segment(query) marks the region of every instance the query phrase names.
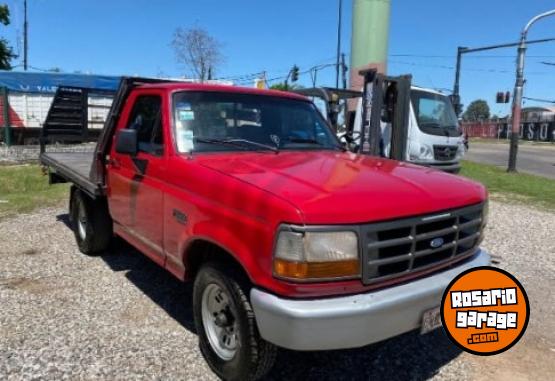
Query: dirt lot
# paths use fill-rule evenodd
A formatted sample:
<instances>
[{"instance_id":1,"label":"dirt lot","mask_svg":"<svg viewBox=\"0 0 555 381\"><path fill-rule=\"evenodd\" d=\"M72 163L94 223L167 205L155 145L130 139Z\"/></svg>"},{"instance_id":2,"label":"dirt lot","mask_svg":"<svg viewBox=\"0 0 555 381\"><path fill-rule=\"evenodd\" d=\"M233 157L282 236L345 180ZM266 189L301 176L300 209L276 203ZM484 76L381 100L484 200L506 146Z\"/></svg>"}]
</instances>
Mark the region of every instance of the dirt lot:
<instances>
[{"instance_id":1,"label":"dirt lot","mask_svg":"<svg viewBox=\"0 0 555 381\"><path fill-rule=\"evenodd\" d=\"M199 353L191 313L191 288L181 284L126 244L103 258L88 258L77 251L64 208L53 208L0 221L0 380L63 379L149 380L215 379ZM269 379L335 380L339 379L412 380L430 379L447 380L546 380L555 378L555 302L552 291L555 287L555 214L526 207L492 202L490 219L485 246L495 257L497 265L517 275L529 294L532 310L528 331L520 342L508 352L494 357L478 357L463 353L450 343L441 330L425 336L412 333L366 348L345 351L301 353L282 351Z\"/></svg>"}]
</instances>

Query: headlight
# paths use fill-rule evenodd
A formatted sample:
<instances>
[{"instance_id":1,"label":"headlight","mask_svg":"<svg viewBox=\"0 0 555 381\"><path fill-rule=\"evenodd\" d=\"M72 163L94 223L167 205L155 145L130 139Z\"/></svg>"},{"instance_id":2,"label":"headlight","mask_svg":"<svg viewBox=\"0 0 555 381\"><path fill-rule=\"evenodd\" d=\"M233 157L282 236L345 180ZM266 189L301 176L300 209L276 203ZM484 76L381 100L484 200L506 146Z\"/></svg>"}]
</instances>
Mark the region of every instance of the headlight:
<instances>
[{"instance_id":1,"label":"headlight","mask_svg":"<svg viewBox=\"0 0 555 381\"><path fill-rule=\"evenodd\" d=\"M433 152L432 148L428 145L426 144L422 144L420 147L419 158L422 159L429 160L433 160L434 158Z\"/></svg>"},{"instance_id":2,"label":"headlight","mask_svg":"<svg viewBox=\"0 0 555 381\"><path fill-rule=\"evenodd\" d=\"M416 161L419 160L433 160L434 156L432 147L424 143L416 143L412 149L410 151L410 160Z\"/></svg>"},{"instance_id":3,"label":"headlight","mask_svg":"<svg viewBox=\"0 0 555 381\"><path fill-rule=\"evenodd\" d=\"M323 232L302 232L286 229L279 232L274 255L274 274L279 277L296 280L313 280L334 278L355 277L360 275L358 248L358 238L355 232L349 231Z\"/></svg>"}]
</instances>

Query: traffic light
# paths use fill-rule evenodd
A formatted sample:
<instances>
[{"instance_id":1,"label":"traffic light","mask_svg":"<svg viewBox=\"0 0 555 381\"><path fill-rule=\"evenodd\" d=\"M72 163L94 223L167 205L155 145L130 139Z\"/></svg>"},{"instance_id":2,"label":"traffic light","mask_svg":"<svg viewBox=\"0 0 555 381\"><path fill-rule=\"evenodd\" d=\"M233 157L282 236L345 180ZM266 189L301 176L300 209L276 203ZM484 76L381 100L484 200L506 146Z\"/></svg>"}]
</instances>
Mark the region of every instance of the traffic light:
<instances>
[{"instance_id":1,"label":"traffic light","mask_svg":"<svg viewBox=\"0 0 555 381\"><path fill-rule=\"evenodd\" d=\"M291 80L292 82L296 82L298 80L299 74L299 67L296 65L294 65L291 70Z\"/></svg>"},{"instance_id":2,"label":"traffic light","mask_svg":"<svg viewBox=\"0 0 555 381\"><path fill-rule=\"evenodd\" d=\"M497 92L496 97L496 103L508 103L510 102L511 94L508 90L507 92Z\"/></svg>"}]
</instances>

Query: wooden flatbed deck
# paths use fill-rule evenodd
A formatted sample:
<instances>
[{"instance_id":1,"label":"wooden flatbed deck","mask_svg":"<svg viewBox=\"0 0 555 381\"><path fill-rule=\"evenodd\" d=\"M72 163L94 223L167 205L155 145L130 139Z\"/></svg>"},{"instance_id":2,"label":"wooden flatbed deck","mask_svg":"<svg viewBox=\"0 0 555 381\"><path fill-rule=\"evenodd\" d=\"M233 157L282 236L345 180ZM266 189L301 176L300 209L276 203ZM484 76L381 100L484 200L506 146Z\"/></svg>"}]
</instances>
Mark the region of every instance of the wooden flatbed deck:
<instances>
[{"instance_id":1,"label":"wooden flatbed deck","mask_svg":"<svg viewBox=\"0 0 555 381\"><path fill-rule=\"evenodd\" d=\"M55 172L59 176L66 180L75 184L81 189L93 196L102 195L102 190L98 185L93 183L90 178L90 172L93 161L94 153L92 152L69 152L63 153L47 152L40 155L40 163L49 167L51 171Z\"/></svg>"}]
</instances>

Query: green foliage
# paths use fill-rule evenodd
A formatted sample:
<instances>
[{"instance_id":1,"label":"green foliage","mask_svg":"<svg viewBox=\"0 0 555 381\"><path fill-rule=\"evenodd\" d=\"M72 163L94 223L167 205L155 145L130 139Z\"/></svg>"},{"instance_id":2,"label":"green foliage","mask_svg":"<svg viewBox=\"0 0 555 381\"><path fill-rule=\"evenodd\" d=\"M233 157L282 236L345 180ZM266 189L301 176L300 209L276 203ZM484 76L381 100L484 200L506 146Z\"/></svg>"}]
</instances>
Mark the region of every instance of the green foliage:
<instances>
[{"instance_id":1,"label":"green foliage","mask_svg":"<svg viewBox=\"0 0 555 381\"><path fill-rule=\"evenodd\" d=\"M8 6L5 3L4 5L0 5L0 23L1 23L6 26L10 24L10 14Z\"/></svg>"},{"instance_id":2,"label":"green foliage","mask_svg":"<svg viewBox=\"0 0 555 381\"><path fill-rule=\"evenodd\" d=\"M555 180L533 175L522 173L507 173L504 169L491 165L480 164L467 161L464 160L461 173L464 176L480 182L486 186L488 190L494 197L501 196L502 199L508 199L520 202L529 203L542 207L547 207L555 210Z\"/></svg>"},{"instance_id":3,"label":"green foliage","mask_svg":"<svg viewBox=\"0 0 555 381\"><path fill-rule=\"evenodd\" d=\"M15 55L11 46L9 46L8 41L4 38L0 38L0 70L12 70L12 68L10 61L18 56ZM10 24L10 14L9 9L7 5L0 5L0 23L6 26Z\"/></svg>"},{"instance_id":4,"label":"green foliage","mask_svg":"<svg viewBox=\"0 0 555 381\"><path fill-rule=\"evenodd\" d=\"M490 115L490 110L489 106L485 100L479 99L470 103L467 109L463 115L463 120L474 121L486 119L489 119Z\"/></svg>"},{"instance_id":5,"label":"green foliage","mask_svg":"<svg viewBox=\"0 0 555 381\"><path fill-rule=\"evenodd\" d=\"M69 186L65 184L49 186L48 181L48 177L42 174L40 168L36 165L17 165L15 166L0 166L0 218L20 213L29 212L36 208L61 204L62 200L67 200Z\"/></svg>"},{"instance_id":6,"label":"green foliage","mask_svg":"<svg viewBox=\"0 0 555 381\"><path fill-rule=\"evenodd\" d=\"M270 86L270 89L274 90L289 91L290 91L302 88L302 86L297 84L290 84L283 82L284 83L280 82L281 83L277 83Z\"/></svg>"}]
</instances>

